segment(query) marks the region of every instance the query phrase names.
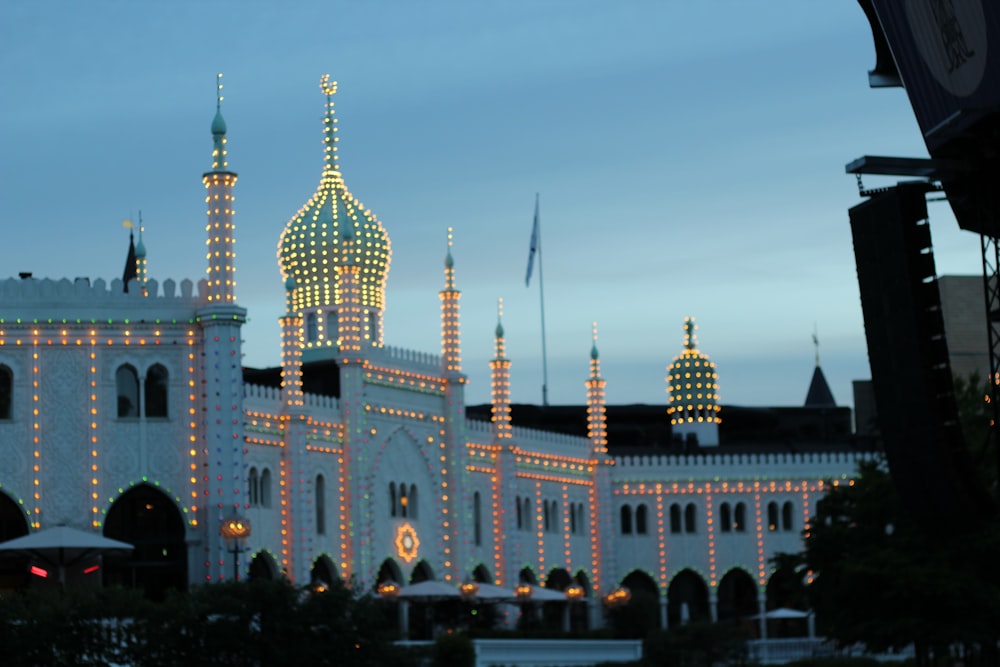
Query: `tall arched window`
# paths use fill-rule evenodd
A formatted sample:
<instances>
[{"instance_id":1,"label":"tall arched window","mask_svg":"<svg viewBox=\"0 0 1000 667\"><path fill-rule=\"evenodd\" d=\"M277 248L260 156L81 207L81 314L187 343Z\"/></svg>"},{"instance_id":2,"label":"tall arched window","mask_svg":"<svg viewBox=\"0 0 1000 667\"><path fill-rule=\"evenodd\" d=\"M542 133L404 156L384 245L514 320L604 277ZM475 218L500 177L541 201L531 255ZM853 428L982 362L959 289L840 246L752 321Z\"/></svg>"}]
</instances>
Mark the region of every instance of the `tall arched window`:
<instances>
[{"instance_id":1,"label":"tall arched window","mask_svg":"<svg viewBox=\"0 0 1000 667\"><path fill-rule=\"evenodd\" d=\"M688 503L685 508L684 516L685 530L686 533L695 533L697 529L697 524L696 507L694 503Z\"/></svg>"},{"instance_id":2,"label":"tall arched window","mask_svg":"<svg viewBox=\"0 0 1000 667\"><path fill-rule=\"evenodd\" d=\"M731 532L732 528L732 520L730 504L725 502L720 505L719 511L720 527L720 531L726 533Z\"/></svg>"},{"instance_id":3,"label":"tall arched window","mask_svg":"<svg viewBox=\"0 0 1000 667\"><path fill-rule=\"evenodd\" d=\"M735 514L734 527L737 532L746 532L747 527L746 522L746 505L742 502L738 502L735 507Z\"/></svg>"},{"instance_id":4,"label":"tall arched window","mask_svg":"<svg viewBox=\"0 0 1000 667\"><path fill-rule=\"evenodd\" d=\"M7 420L11 419L12 407L13 383L13 374L10 368L5 365L0 365L0 420Z\"/></svg>"},{"instance_id":5,"label":"tall arched window","mask_svg":"<svg viewBox=\"0 0 1000 667\"><path fill-rule=\"evenodd\" d=\"M145 417L167 417L168 397L168 371L162 364L154 364L147 371L144 383Z\"/></svg>"},{"instance_id":6,"label":"tall arched window","mask_svg":"<svg viewBox=\"0 0 1000 667\"><path fill-rule=\"evenodd\" d=\"M575 504L570 506L570 510L569 514L570 520L570 534L577 534L577 520L576 509Z\"/></svg>"},{"instance_id":7,"label":"tall arched window","mask_svg":"<svg viewBox=\"0 0 1000 667\"><path fill-rule=\"evenodd\" d=\"M271 507L271 472L267 467L261 470L260 485L260 505L265 508Z\"/></svg>"},{"instance_id":8,"label":"tall arched window","mask_svg":"<svg viewBox=\"0 0 1000 667\"><path fill-rule=\"evenodd\" d=\"M395 517L397 513L396 492L396 487L395 482L390 482L389 485L390 512L390 516Z\"/></svg>"},{"instance_id":9,"label":"tall arched window","mask_svg":"<svg viewBox=\"0 0 1000 667\"><path fill-rule=\"evenodd\" d=\"M248 475L248 504L255 507L260 505L260 481L258 471L256 467L250 467Z\"/></svg>"},{"instance_id":10,"label":"tall arched window","mask_svg":"<svg viewBox=\"0 0 1000 667\"><path fill-rule=\"evenodd\" d=\"M794 509L792 501L786 501L782 507L782 530L787 531L793 530L793 515Z\"/></svg>"},{"instance_id":11,"label":"tall arched window","mask_svg":"<svg viewBox=\"0 0 1000 667\"><path fill-rule=\"evenodd\" d=\"M559 532L558 507L558 502L552 499L549 506L550 518L549 523L551 532Z\"/></svg>"},{"instance_id":12,"label":"tall arched window","mask_svg":"<svg viewBox=\"0 0 1000 667\"><path fill-rule=\"evenodd\" d=\"M647 508L645 504L641 503L635 508L635 526L636 534L643 535L647 534Z\"/></svg>"},{"instance_id":13,"label":"tall arched window","mask_svg":"<svg viewBox=\"0 0 1000 667\"><path fill-rule=\"evenodd\" d=\"M523 523L522 506L521 499L518 495L515 500L516 500L516 526L518 530L523 530Z\"/></svg>"},{"instance_id":14,"label":"tall arched window","mask_svg":"<svg viewBox=\"0 0 1000 667\"><path fill-rule=\"evenodd\" d=\"M305 329L306 341L310 343L318 340L318 320L315 312L311 312L306 315Z\"/></svg>"},{"instance_id":15,"label":"tall arched window","mask_svg":"<svg viewBox=\"0 0 1000 667\"><path fill-rule=\"evenodd\" d=\"M531 512L531 502L530 498L524 498L524 529L530 533L533 529L534 521Z\"/></svg>"},{"instance_id":16,"label":"tall arched window","mask_svg":"<svg viewBox=\"0 0 1000 667\"><path fill-rule=\"evenodd\" d=\"M135 368L127 364L119 367L116 372L117 414L118 418L139 418L139 384L138 375Z\"/></svg>"},{"instance_id":17,"label":"tall arched window","mask_svg":"<svg viewBox=\"0 0 1000 667\"><path fill-rule=\"evenodd\" d=\"M778 505L774 502L770 502L767 506L768 528L769 531L774 531L778 530Z\"/></svg>"},{"instance_id":18,"label":"tall arched window","mask_svg":"<svg viewBox=\"0 0 1000 667\"><path fill-rule=\"evenodd\" d=\"M551 528L550 525L550 517L549 500L543 500L543 532L549 532Z\"/></svg>"},{"instance_id":19,"label":"tall arched window","mask_svg":"<svg viewBox=\"0 0 1000 667\"><path fill-rule=\"evenodd\" d=\"M587 532L585 520L585 514L584 507L583 503L578 503L577 506L577 523L580 534L586 534Z\"/></svg>"},{"instance_id":20,"label":"tall arched window","mask_svg":"<svg viewBox=\"0 0 1000 667\"><path fill-rule=\"evenodd\" d=\"M325 494L325 480L323 475L317 475L314 488L316 511L316 532L319 536L325 534L325 511L326 507Z\"/></svg>"},{"instance_id":21,"label":"tall arched window","mask_svg":"<svg viewBox=\"0 0 1000 667\"><path fill-rule=\"evenodd\" d=\"M480 494L477 490L473 495L473 508L474 530L474 544L481 547L482 539L481 512L481 498Z\"/></svg>"},{"instance_id":22,"label":"tall arched window","mask_svg":"<svg viewBox=\"0 0 1000 667\"><path fill-rule=\"evenodd\" d=\"M670 519L670 532L674 534L678 534L682 532L682 522L681 509L678 504L671 504L669 509Z\"/></svg>"},{"instance_id":23,"label":"tall arched window","mask_svg":"<svg viewBox=\"0 0 1000 667\"><path fill-rule=\"evenodd\" d=\"M628 505L623 505L620 509L620 528L621 534L625 535L632 534L632 508Z\"/></svg>"}]
</instances>

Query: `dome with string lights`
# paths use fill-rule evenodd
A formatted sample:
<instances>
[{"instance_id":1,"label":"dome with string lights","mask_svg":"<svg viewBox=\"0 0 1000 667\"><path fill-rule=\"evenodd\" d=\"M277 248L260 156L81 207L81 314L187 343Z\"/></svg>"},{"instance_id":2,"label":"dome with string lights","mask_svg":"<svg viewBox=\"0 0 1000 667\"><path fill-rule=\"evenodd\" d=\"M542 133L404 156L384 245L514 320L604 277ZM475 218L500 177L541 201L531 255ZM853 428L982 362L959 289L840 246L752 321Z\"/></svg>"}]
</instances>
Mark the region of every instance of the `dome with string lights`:
<instances>
[{"instance_id":1,"label":"dome with string lights","mask_svg":"<svg viewBox=\"0 0 1000 667\"><path fill-rule=\"evenodd\" d=\"M685 319L684 328L685 332L684 349L673 361L668 368L668 406L667 411L673 426L688 423L720 423L718 399L718 378L714 363L704 354L697 349L696 326L693 318L689 317Z\"/></svg>"},{"instance_id":2,"label":"dome with string lights","mask_svg":"<svg viewBox=\"0 0 1000 667\"><path fill-rule=\"evenodd\" d=\"M278 258L283 278L295 280L291 307L295 310L333 307L341 302L338 267L346 265L358 266L361 306L381 312L384 308L386 284L391 254L389 237L376 216L348 191L340 170L337 152L337 130L333 99L338 85L324 74L319 85L327 100L324 118L324 167L319 186L315 193L289 221L281 234L278 246Z\"/></svg>"}]
</instances>

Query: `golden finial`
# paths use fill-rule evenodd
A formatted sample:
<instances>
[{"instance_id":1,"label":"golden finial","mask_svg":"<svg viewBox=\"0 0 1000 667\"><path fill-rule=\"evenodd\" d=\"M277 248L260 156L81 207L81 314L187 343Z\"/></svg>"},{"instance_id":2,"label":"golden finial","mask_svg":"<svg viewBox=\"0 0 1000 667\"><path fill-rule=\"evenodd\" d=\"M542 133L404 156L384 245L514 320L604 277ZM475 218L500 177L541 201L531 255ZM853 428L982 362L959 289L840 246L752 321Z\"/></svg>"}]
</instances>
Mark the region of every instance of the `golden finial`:
<instances>
[{"instance_id":1,"label":"golden finial","mask_svg":"<svg viewBox=\"0 0 1000 667\"><path fill-rule=\"evenodd\" d=\"M221 102L224 98L222 92L223 88L222 79L223 74L218 72L217 77L217 109L221 109Z\"/></svg>"},{"instance_id":2,"label":"golden finial","mask_svg":"<svg viewBox=\"0 0 1000 667\"><path fill-rule=\"evenodd\" d=\"M320 83L320 87L324 94L328 96L334 95L337 91L337 82L330 80L330 74L323 74Z\"/></svg>"}]
</instances>

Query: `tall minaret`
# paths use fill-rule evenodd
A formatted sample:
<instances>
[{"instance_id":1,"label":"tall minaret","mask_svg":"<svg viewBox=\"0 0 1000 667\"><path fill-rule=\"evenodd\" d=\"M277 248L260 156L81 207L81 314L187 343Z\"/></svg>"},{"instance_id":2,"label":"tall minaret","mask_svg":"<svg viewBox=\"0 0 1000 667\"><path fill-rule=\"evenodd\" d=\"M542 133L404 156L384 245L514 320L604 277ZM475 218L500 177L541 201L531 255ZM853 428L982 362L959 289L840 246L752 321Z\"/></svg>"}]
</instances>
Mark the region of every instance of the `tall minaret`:
<instances>
[{"instance_id":1,"label":"tall minaret","mask_svg":"<svg viewBox=\"0 0 1000 667\"><path fill-rule=\"evenodd\" d=\"M492 406L491 411L495 439L501 441L512 437L511 413L510 404L510 371L511 361L506 357L504 335L504 330L502 324L502 299L498 299L498 321L495 333L495 357L490 361L491 375L491 398Z\"/></svg>"},{"instance_id":2,"label":"tall minaret","mask_svg":"<svg viewBox=\"0 0 1000 667\"><path fill-rule=\"evenodd\" d=\"M599 356L597 348L597 326L596 321L593 325L593 343L591 351L590 375L585 384L587 391L587 413L588 437L592 442L594 454L607 454L607 436L605 391L606 381L601 377Z\"/></svg>"},{"instance_id":3,"label":"tall minaret","mask_svg":"<svg viewBox=\"0 0 1000 667\"><path fill-rule=\"evenodd\" d=\"M208 190L208 278L204 304L195 314L202 331L204 352L200 372L203 378L202 393L205 468L202 480L207 496L200 523L205 529L205 580L219 580L232 576L234 555L227 548L219 531L230 519L243 518L247 503L244 467L243 396L241 328L246 319L246 310L236 305L234 291L232 190L237 174L228 171L225 159L225 123L221 114L221 75L218 77L217 113L212 124L213 145L212 170L204 174L203 180ZM249 563L242 561L244 573Z\"/></svg>"},{"instance_id":4,"label":"tall minaret","mask_svg":"<svg viewBox=\"0 0 1000 667\"><path fill-rule=\"evenodd\" d=\"M208 301L215 303L235 303L235 271L233 190L238 175L228 169L226 142L226 125L221 113L222 90L221 73L217 78L217 111L211 127L213 137L212 170L203 174L203 181L208 191L206 198L208 221L207 227L207 259Z\"/></svg>"},{"instance_id":5,"label":"tall minaret","mask_svg":"<svg viewBox=\"0 0 1000 667\"><path fill-rule=\"evenodd\" d=\"M452 236L452 228L448 227L448 244L445 262L445 287L439 294L441 301L441 321L442 369L447 379L461 375L461 360L459 306L461 292L455 288L454 271L454 262L451 251L453 241Z\"/></svg>"},{"instance_id":6,"label":"tall minaret","mask_svg":"<svg viewBox=\"0 0 1000 667\"><path fill-rule=\"evenodd\" d=\"M142 235L144 229L142 219L141 211L139 211L138 220L138 226L139 230L138 241L135 247L135 258L136 280L144 296L146 295L146 286L148 279L147 254Z\"/></svg>"}]
</instances>

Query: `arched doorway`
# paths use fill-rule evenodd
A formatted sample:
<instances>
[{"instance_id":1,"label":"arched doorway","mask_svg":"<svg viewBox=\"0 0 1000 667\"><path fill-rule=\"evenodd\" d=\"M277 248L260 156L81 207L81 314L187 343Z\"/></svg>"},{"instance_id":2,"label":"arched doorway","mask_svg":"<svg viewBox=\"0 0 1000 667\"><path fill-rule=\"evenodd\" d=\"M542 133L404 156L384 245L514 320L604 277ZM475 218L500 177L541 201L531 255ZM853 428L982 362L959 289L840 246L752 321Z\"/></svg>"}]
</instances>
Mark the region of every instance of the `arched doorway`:
<instances>
[{"instance_id":1,"label":"arched doorway","mask_svg":"<svg viewBox=\"0 0 1000 667\"><path fill-rule=\"evenodd\" d=\"M794 609L801 611L808 609L806 597L805 586L802 575L790 567L781 567L774 572L768 581L766 591L766 609L770 611L781 608ZM767 620L768 630L768 637L782 638L807 636L808 632L808 621L803 618L788 618Z\"/></svg>"},{"instance_id":2,"label":"arched doorway","mask_svg":"<svg viewBox=\"0 0 1000 667\"><path fill-rule=\"evenodd\" d=\"M667 611L669 627L675 627L686 622L706 622L710 620L708 589L702 577L689 568L678 573L671 582L668 588L668 607Z\"/></svg>"},{"instance_id":3,"label":"arched doorway","mask_svg":"<svg viewBox=\"0 0 1000 667\"><path fill-rule=\"evenodd\" d=\"M751 630L755 627L756 623L749 619L758 613L757 594L757 588L751 575L741 568L734 568L725 574L719 582L717 597L717 613L719 623L728 621Z\"/></svg>"},{"instance_id":4,"label":"arched doorway","mask_svg":"<svg viewBox=\"0 0 1000 667\"><path fill-rule=\"evenodd\" d=\"M322 586L328 588L340 579L336 573L336 569L329 556L321 555L313 563L310 573L310 582L312 586Z\"/></svg>"},{"instance_id":5,"label":"arched doorway","mask_svg":"<svg viewBox=\"0 0 1000 667\"><path fill-rule=\"evenodd\" d=\"M0 493L0 542L9 540L24 536L30 533L26 514L17 503L4 493ZM25 587L29 580L27 557L5 557L0 560L0 591Z\"/></svg>"},{"instance_id":6,"label":"arched doorway","mask_svg":"<svg viewBox=\"0 0 1000 667\"><path fill-rule=\"evenodd\" d=\"M402 585L405 581L398 565L393 559L387 558L381 565L377 574L374 588L377 590L379 585L390 581L398 585Z\"/></svg>"},{"instance_id":7,"label":"arched doorway","mask_svg":"<svg viewBox=\"0 0 1000 667\"><path fill-rule=\"evenodd\" d=\"M417 563L412 572L410 579L410 584L414 584L426 581L434 580L434 574L432 569L426 561L422 560Z\"/></svg>"},{"instance_id":8,"label":"arched doorway","mask_svg":"<svg viewBox=\"0 0 1000 667\"><path fill-rule=\"evenodd\" d=\"M278 578L278 569L276 564L271 555L264 551L260 551L252 556L247 573L247 578L251 581L272 581Z\"/></svg>"},{"instance_id":9,"label":"arched doorway","mask_svg":"<svg viewBox=\"0 0 1000 667\"><path fill-rule=\"evenodd\" d=\"M479 564L472 572L472 577L475 582L482 583L488 583L490 584L494 583L487 567L483 564Z\"/></svg>"},{"instance_id":10,"label":"arched doorway","mask_svg":"<svg viewBox=\"0 0 1000 667\"><path fill-rule=\"evenodd\" d=\"M639 570L633 570L622 580L621 585L631 593L626 605L609 609L608 613L619 637L641 638L660 626L660 593L655 580L646 572Z\"/></svg>"},{"instance_id":11,"label":"arched doorway","mask_svg":"<svg viewBox=\"0 0 1000 667\"><path fill-rule=\"evenodd\" d=\"M573 577L572 583L581 587L584 592L584 596L578 600L570 603L569 614L570 612L570 630L573 632L583 632L589 629L590 625L590 616L589 611L592 600L592 595L591 584L587 575L583 570L579 570Z\"/></svg>"},{"instance_id":12,"label":"arched doorway","mask_svg":"<svg viewBox=\"0 0 1000 667\"><path fill-rule=\"evenodd\" d=\"M129 489L113 503L106 516L104 527L104 536L132 544L136 548L129 555L105 557L103 585L141 588L150 599L161 600L168 589L185 590L188 582L187 569L187 551L184 522L181 514L172 500L162 492L149 485L143 484Z\"/></svg>"}]
</instances>

